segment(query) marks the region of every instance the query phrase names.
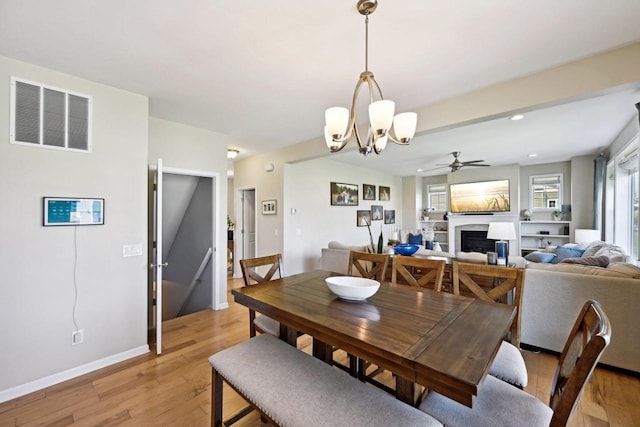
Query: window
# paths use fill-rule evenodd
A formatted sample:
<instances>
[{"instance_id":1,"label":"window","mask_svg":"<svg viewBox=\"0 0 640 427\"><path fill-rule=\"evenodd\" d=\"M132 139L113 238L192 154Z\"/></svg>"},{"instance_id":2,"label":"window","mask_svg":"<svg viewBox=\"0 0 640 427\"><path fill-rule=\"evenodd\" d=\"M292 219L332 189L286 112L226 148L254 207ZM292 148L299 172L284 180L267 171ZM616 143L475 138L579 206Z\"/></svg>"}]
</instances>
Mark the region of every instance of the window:
<instances>
[{"instance_id":1,"label":"window","mask_svg":"<svg viewBox=\"0 0 640 427\"><path fill-rule=\"evenodd\" d=\"M639 205L640 193L639 142L637 136L630 144L613 157L607 166L607 175L605 201L605 233L606 239L620 246L637 261L640 254L640 228Z\"/></svg>"},{"instance_id":2,"label":"window","mask_svg":"<svg viewBox=\"0 0 640 427\"><path fill-rule=\"evenodd\" d=\"M35 83L11 78L11 95L10 142L16 144L79 151L90 151L90 133L91 101L90 97Z\"/></svg>"},{"instance_id":3,"label":"window","mask_svg":"<svg viewBox=\"0 0 640 427\"><path fill-rule=\"evenodd\" d=\"M446 184L439 184L435 185L427 185L427 207L429 211L438 211L443 212L447 211L447 188Z\"/></svg>"},{"instance_id":4,"label":"window","mask_svg":"<svg viewBox=\"0 0 640 427\"><path fill-rule=\"evenodd\" d=\"M563 177L562 173L555 173L557 174L537 175L530 176L530 192L531 198L530 202L531 210L538 211L560 210L562 203L562 181Z\"/></svg>"}]
</instances>

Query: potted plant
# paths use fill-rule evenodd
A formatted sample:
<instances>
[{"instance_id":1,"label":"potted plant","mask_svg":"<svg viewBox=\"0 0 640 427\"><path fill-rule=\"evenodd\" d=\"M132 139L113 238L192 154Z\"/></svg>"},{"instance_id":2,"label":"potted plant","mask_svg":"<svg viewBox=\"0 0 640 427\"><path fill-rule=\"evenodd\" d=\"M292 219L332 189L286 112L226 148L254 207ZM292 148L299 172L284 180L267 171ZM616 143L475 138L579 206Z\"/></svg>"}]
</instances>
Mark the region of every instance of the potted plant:
<instances>
[{"instance_id":1,"label":"potted plant","mask_svg":"<svg viewBox=\"0 0 640 427\"><path fill-rule=\"evenodd\" d=\"M233 240L233 232L235 228L235 222L231 219L229 215L227 215L227 224L228 236L228 240Z\"/></svg>"},{"instance_id":2,"label":"potted plant","mask_svg":"<svg viewBox=\"0 0 640 427\"><path fill-rule=\"evenodd\" d=\"M563 212L556 210L552 212L553 218L553 220L557 220L555 221L562 219Z\"/></svg>"}]
</instances>

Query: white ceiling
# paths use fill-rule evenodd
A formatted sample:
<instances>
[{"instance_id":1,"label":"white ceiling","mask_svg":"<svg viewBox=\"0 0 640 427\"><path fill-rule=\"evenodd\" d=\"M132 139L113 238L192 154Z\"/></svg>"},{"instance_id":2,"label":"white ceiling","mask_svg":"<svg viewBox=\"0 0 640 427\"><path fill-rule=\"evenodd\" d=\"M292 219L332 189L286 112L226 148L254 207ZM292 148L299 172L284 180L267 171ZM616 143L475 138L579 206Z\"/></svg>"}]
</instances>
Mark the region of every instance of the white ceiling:
<instances>
[{"instance_id":1,"label":"white ceiling","mask_svg":"<svg viewBox=\"0 0 640 427\"><path fill-rule=\"evenodd\" d=\"M151 115L228 134L231 146L242 150L239 158L321 136L326 107L349 104L358 75L364 68L364 23L355 6L356 0L293 1L171 0L1 0L0 5L0 54L149 96ZM395 101L397 111L406 111L495 83L531 73L640 40L640 1L636 0L536 0L463 0L452 2L429 0L382 0L370 20L369 68L373 71L386 97ZM640 101L640 93L634 91L610 99L603 97L580 102L578 111L566 105L552 108L552 116L534 111L519 123L502 120L415 138L410 147L389 146L380 158L344 152L332 157L337 160L391 170L409 176L418 168L430 168L436 163L450 163L450 151L462 151L461 161L483 159L492 164L526 163L526 154L537 153L536 162L563 160L573 154L586 154L610 140L634 114L632 103Z\"/></svg>"}]
</instances>

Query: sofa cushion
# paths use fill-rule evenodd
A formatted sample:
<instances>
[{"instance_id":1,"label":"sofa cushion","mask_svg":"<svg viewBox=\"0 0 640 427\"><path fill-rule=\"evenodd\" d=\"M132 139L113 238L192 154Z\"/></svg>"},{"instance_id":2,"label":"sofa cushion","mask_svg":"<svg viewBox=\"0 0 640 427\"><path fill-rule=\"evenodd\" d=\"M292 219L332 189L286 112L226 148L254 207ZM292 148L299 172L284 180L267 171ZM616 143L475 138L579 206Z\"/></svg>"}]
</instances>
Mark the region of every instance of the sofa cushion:
<instances>
[{"instance_id":1,"label":"sofa cushion","mask_svg":"<svg viewBox=\"0 0 640 427\"><path fill-rule=\"evenodd\" d=\"M368 252L368 248L370 248L370 245L346 245L342 243L334 241L332 241L328 243L328 248L331 249L338 249L350 251Z\"/></svg>"},{"instance_id":2,"label":"sofa cushion","mask_svg":"<svg viewBox=\"0 0 640 427\"><path fill-rule=\"evenodd\" d=\"M603 241L594 241L589 244L585 250L582 256L594 256L602 247L607 245L607 243Z\"/></svg>"},{"instance_id":3,"label":"sofa cushion","mask_svg":"<svg viewBox=\"0 0 640 427\"><path fill-rule=\"evenodd\" d=\"M607 266L607 270L616 272L624 274L632 278L640 278L640 268L632 264L623 262L618 262L616 263L612 263Z\"/></svg>"},{"instance_id":4,"label":"sofa cushion","mask_svg":"<svg viewBox=\"0 0 640 427\"><path fill-rule=\"evenodd\" d=\"M538 251L534 251L526 255L524 258L528 261L539 263L550 263L556 256L556 254L551 252Z\"/></svg>"},{"instance_id":5,"label":"sofa cushion","mask_svg":"<svg viewBox=\"0 0 640 427\"><path fill-rule=\"evenodd\" d=\"M560 263L564 263L585 265L603 267L607 267L610 262L609 258L605 256L581 256L583 257L567 258L563 259Z\"/></svg>"},{"instance_id":6,"label":"sofa cushion","mask_svg":"<svg viewBox=\"0 0 640 427\"><path fill-rule=\"evenodd\" d=\"M573 258L582 256L585 250L573 247L559 246L555 250L556 256L550 263L556 264L564 259L569 258Z\"/></svg>"},{"instance_id":7,"label":"sofa cushion","mask_svg":"<svg viewBox=\"0 0 640 427\"><path fill-rule=\"evenodd\" d=\"M619 272L611 270L608 268L575 264L561 263L556 264L548 263L529 263L526 269L537 270L546 270L552 272L568 273L598 276L616 277L623 278L629 278L629 276Z\"/></svg>"}]
</instances>

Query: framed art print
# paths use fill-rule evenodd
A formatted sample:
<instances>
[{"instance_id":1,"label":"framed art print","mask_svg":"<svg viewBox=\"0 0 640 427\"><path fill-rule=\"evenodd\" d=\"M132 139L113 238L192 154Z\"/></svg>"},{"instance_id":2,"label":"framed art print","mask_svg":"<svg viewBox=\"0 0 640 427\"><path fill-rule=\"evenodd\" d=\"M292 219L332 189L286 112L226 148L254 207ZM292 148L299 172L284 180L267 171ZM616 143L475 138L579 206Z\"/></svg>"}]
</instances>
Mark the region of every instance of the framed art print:
<instances>
[{"instance_id":1,"label":"framed art print","mask_svg":"<svg viewBox=\"0 0 640 427\"><path fill-rule=\"evenodd\" d=\"M376 200L376 189L375 185L365 184L363 184L363 200Z\"/></svg>"},{"instance_id":2,"label":"framed art print","mask_svg":"<svg viewBox=\"0 0 640 427\"><path fill-rule=\"evenodd\" d=\"M350 184L334 182L330 182L330 197L332 206L358 206L358 185L354 184Z\"/></svg>"},{"instance_id":3,"label":"framed art print","mask_svg":"<svg viewBox=\"0 0 640 427\"><path fill-rule=\"evenodd\" d=\"M277 200L273 199L274 200L266 200L262 201L262 212L260 212L264 215L275 215L277 212Z\"/></svg>"},{"instance_id":4,"label":"framed art print","mask_svg":"<svg viewBox=\"0 0 640 427\"><path fill-rule=\"evenodd\" d=\"M383 186L379 186L379 194L378 196L380 201L389 201L390 199L390 187Z\"/></svg>"},{"instance_id":5,"label":"framed art print","mask_svg":"<svg viewBox=\"0 0 640 427\"><path fill-rule=\"evenodd\" d=\"M369 210L357 210L357 225L358 227L362 227L367 226L371 224L371 211Z\"/></svg>"}]
</instances>

